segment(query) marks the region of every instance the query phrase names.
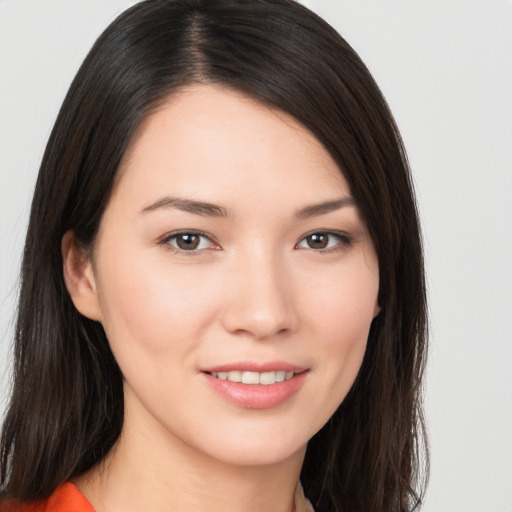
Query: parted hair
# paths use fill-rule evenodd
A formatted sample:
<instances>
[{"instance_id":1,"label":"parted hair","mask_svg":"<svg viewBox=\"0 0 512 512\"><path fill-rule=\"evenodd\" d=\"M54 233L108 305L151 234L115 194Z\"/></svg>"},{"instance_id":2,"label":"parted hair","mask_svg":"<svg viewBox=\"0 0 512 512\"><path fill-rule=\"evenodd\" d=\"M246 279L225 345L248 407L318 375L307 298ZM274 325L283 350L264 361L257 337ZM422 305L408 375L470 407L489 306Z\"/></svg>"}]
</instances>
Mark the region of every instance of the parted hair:
<instances>
[{"instance_id":1,"label":"parted hair","mask_svg":"<svg viewBox=\"0 0 512 512\"><path fill-rule=\"evenodd\" d=\"M43 157L34 194L22 263L15 334L12 390L0 440L0 499L31 500L48 497L60 484L87 471L103 459L119 437L123 424L123 379L101 324L82 316L74 307L64 284L61 239L71 229L83 248L93 245L103 213L111 195L121 159L140 123L173 93L190 84L217 84L235 89L267 105L290 114L312 132L334 158L347 181L376 248L380 275L379 304L382 310L373 321L362 366L351 391L325 426L309 442L301 476L305 492L318 512L404 512L414 510L421 502L428 474L428 452L422 410L422 384L427 344L426 298L421 236L410 172L402 141L388 106L367 68L349 44L325 21L293 0L144 0L123 13L99 37L77 73L60 110Z\"/></svg>"}]
</instances>

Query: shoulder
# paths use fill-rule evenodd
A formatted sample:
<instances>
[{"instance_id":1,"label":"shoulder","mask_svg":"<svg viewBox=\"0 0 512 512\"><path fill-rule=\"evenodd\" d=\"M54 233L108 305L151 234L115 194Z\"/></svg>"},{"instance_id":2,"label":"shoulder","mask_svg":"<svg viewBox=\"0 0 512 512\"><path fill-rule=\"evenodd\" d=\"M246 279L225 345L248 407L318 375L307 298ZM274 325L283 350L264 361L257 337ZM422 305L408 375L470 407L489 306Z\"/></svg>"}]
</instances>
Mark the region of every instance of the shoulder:
<instances>
[{"instance_id":1,"label":"shoulder","mask_svg":"<svg viewBox=\"0 0 512 512\"><path fill-rule=\"evenodd\" d=\"M10 502L0 505L0 512L95 512L92 506L74 484L70 482L66 482L57 489L48 499L35 502L22 503L16 502Z\"/></svg>"},{"instance_id":2,"label":"shoulder","mask_svg":"<svg viewBox=\"0 0 512 512\"><path fill-rule=\"evenodd\" d=\"M305 497L303 489L301 484L299 480L296 488L295 495L295 512L315 512L309 500Z\"/></svg>"}]
</instances>

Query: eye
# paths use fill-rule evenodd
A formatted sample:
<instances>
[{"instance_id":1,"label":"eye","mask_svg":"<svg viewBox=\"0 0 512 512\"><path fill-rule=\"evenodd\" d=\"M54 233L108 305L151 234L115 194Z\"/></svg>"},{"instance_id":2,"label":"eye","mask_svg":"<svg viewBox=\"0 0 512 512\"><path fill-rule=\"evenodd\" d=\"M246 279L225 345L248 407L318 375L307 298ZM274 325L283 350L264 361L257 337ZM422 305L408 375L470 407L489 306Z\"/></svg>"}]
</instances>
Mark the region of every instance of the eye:
<instances>
[{"instance_id":1,"label":"eye","mask_svg":"<svg viewBox=\"0 0 512 512\"><path fill-rule=\"evenodd\" d=\"M312 249L319 251L327 251L331 249L342 248L351 245L351 239L348 234L339 232L316 231L318 232L309 233L300 240L296 246L298 248Z\"/></svg>"},{"instance_id":2,"label":"eye","mask_svg":"<svg viewBox=\"0 0 512 512\"><path fill-rule=\"evenodd\" d=\"M192 253L201 251L207 249L215 248L216 247L213 241L206 235L200 232L188 231L181 231L183 232L174 233L165 237L161 242L162 245L169 245L174 250L178 252L187 252Z\"/></svg>"}]
</instances>

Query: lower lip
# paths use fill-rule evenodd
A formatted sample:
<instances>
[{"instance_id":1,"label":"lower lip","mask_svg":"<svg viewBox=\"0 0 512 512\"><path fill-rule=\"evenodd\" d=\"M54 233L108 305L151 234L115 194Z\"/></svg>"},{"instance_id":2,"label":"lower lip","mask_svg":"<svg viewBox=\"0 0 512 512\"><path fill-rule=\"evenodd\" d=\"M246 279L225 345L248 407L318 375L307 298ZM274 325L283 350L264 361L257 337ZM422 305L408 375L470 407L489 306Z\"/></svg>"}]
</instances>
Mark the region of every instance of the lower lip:
<instances>
[{"instance_id":1,"label":"lower lip","mask_svg":"<svg viewBox=\"0 0 512 512\"><path fill-rule=\"evenodd\" d=\"M229 401L240 407L252 409L267 409L276 407L289 399L300 390L305 381L308 372L304 371L283 382L267 385L253 385L233 382L216 378L207 373L203 373L212 389L221 395Z\"/></svg>"}]
</instances>

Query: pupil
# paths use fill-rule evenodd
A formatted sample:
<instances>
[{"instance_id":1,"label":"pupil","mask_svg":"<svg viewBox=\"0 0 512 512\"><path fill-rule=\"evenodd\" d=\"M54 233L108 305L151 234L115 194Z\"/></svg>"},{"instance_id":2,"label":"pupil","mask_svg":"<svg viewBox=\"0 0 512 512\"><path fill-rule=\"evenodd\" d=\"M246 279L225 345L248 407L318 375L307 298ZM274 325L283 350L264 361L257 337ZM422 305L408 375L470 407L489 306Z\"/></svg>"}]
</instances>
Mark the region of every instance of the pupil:
<instances>
[{"instance_id":1,"label":"pupil","mask_svg":"<svg viewBox=\"0 0 512 512\"><path fill-rule=\"evenodd\" d=\"M327 247L328 241L328 237L326 234L322 234L316 233L318 234L313 234L308 236L308 244L311 248L318 249L322 249Z\"/></svg>"},{"instance_id":2,"label":"pupil","mask_svg":"<svg viewBox=\"0 0 512 512\"><path fill-rule=\"evenodd\" d=\"M187 234L183 235L180 235L177 239L177 245L181 248L179 249L188 250L192 250L197 248L199 244L199 237L196 235Z\"/></svg>"}]
</instances>

